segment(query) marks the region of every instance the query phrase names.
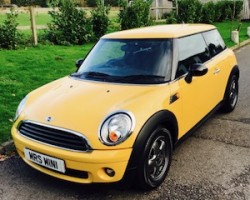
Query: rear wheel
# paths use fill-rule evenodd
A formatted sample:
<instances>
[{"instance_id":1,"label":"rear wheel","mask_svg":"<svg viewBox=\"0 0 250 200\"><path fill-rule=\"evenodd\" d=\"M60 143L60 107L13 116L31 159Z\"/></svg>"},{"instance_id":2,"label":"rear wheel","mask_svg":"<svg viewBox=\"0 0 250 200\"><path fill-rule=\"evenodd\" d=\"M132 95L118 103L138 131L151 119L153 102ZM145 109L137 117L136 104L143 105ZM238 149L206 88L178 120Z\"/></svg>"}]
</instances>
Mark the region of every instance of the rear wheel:
<instances>
[{"instance_id":1,"label":"rear wheel","mask_svg":"<svg viewBox=\"0 0 250 200\"><path fill-rule=\"evenodd\" d=\"M238 77L236 75L232 75L230 79L229 80L226 90L224 102L222 109L225 112L231 112L235 109L238 99L238 92L239 88L238 81Z\"/></svg>"},{"instance_id":2,"label":"rear wheel","mask_svg":"<svg viewBox=\"0 0 250 200\"><path fill-rule=\"evenodd\" d=\"M171 135L169 131L165 128L161 127L159 127L154 130L149 138L146 143L139 167L137 173L138 178L136 183L138 187L142 189L147 190L153 189L159 186L164 180L168 172L170 166L172 155L172 146Z\"/></svg>"}]
</instances>

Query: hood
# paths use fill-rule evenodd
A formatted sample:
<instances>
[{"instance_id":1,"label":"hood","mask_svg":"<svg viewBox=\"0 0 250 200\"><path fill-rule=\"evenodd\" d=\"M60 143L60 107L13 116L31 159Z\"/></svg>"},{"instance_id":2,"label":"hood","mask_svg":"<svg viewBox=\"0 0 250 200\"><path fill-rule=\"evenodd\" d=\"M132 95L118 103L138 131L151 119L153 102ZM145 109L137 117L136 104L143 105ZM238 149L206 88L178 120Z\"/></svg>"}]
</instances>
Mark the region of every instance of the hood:
<instances>
[{"instance_id":1,"label":"hood","mask_svg":"<svg viewBox=\"0 0 250 200\"><path fill-rule=\"evenodd\" d=\"M74 79L70 77L66 77L48 84L30 93L24 110L23 119L30 120L49 125L72 130L83 134L89 141L92 148L103 148L102 144L98 139L98 130L106 116L115 111L124 110L132 112L135 116L137 124L141 124L142 118L146 119L149 114L155 110L160 109L166 98L158 99L159 105L153 103L152 99L162 93L161 88L167 96L168 92L165 87L150 85L131 85L110 83L94 82ZM49 123L46 119L49 117L53 118ZM138 126L138 132L141 125Z\"/></svg>"}]
</instances>

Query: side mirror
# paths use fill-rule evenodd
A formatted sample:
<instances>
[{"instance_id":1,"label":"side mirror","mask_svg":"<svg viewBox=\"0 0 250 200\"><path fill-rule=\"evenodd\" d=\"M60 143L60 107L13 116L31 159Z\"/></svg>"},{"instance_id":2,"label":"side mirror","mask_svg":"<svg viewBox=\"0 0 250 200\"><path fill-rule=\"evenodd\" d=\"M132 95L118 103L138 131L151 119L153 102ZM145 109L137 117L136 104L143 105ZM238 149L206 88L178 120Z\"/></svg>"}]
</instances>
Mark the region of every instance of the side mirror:
<instances>
[{"instance_id":1,"label":"side mirror","mask_svg":"<svg viewBox=\"0 0 250 200\"><path fill-rule=\"evenodd\" d=\"M208 71L208 68L204 65L200 63L194 63L189 69L189 71L186 77L185 78L185 79L187 83L191 83L192 81L192 77L195 76L201 76L205 75Z\"/></svg>"},{"instance_id":2,"label":"side mirror","mask_svg":"<svg viewBox=\"0 0 250 200\"><path fill-rule=\"evenodd\" d=\"M78 59L75 63L76 68L79 69L82 64L84 60L85 59Z\"/></svg>"}]
</instances>

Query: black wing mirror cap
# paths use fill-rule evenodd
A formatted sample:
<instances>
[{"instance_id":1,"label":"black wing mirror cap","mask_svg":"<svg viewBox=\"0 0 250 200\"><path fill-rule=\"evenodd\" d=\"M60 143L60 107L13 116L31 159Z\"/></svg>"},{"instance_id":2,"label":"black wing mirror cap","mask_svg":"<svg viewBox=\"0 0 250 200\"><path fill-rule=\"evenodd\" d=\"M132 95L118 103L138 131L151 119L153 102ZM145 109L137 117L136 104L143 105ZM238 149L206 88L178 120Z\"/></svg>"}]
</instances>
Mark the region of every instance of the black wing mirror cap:
<instances>
[{"instance_id":1,"label":"black wing mirror cap","mask_svg":"<svg viewBox=\"0 0 250 200\"><path fill-rule=\"evenodd\" d=\"M192 81L192 77L195 76L202 76L206 74L208 72L208 68L204 65L201 63L194 63L190 68L188 73L186 77L185 78L185 79L187 83L191 83Z\"/></svg>"},{"instance_id":2,"label":"black wing mirror cap","mask_svg":"<svg viewBox=\"0 0 250 200\"><path fill-rule=\"evenodd\" d=\"M201 76L205 75L208 71L208 68L204 65L200 63L197 63L193 64L190 70L190 72L191 72L193 76Z\"/></svg>"},{"instance_id":3,"label":"black wing mirror cap","mask_svg":"<svg viewBox=\"0 0 250 200\"><path fill-rule=\"evenodd\" d=\"M78 59L75 63L76 68L79 69L82 64L84 60L85 59Z\"/></svg>"}]
</instances>

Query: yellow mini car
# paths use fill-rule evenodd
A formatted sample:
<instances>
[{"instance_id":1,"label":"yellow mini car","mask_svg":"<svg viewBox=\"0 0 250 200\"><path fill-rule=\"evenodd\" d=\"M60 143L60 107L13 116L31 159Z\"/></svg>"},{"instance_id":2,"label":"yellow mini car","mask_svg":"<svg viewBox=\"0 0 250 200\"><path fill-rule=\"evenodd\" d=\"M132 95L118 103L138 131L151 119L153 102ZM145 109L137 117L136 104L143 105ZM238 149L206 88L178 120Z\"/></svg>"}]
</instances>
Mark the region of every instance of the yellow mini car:
<instances>
[{"instance_id":1,"label":"yellow mini car","mask_svg":"<svg viewBox=\"0 0 250 200\"><path fill-rule=\"evenodd\" d=\"M22 100L17 110L15 122L12 129L12 134L18 153L25 162L34 168L42 172L61 179L81 183L107 183L134 178L136 185L144 189L153 189L157 187L164 181L170 166L173 149L183 136L189 134L208 117L211 113L219 108L226 112L234 110L238 97L238 88L239 70L234 53L226 47L220 35L214 26L202 24L183 24L181 25L167 25L142 28L113 33L103 36L89 53L85 59L78 60L76 64L78 68L76 72L68 76L55 81L33 91Z\"/></svg>"}]
</instances>

